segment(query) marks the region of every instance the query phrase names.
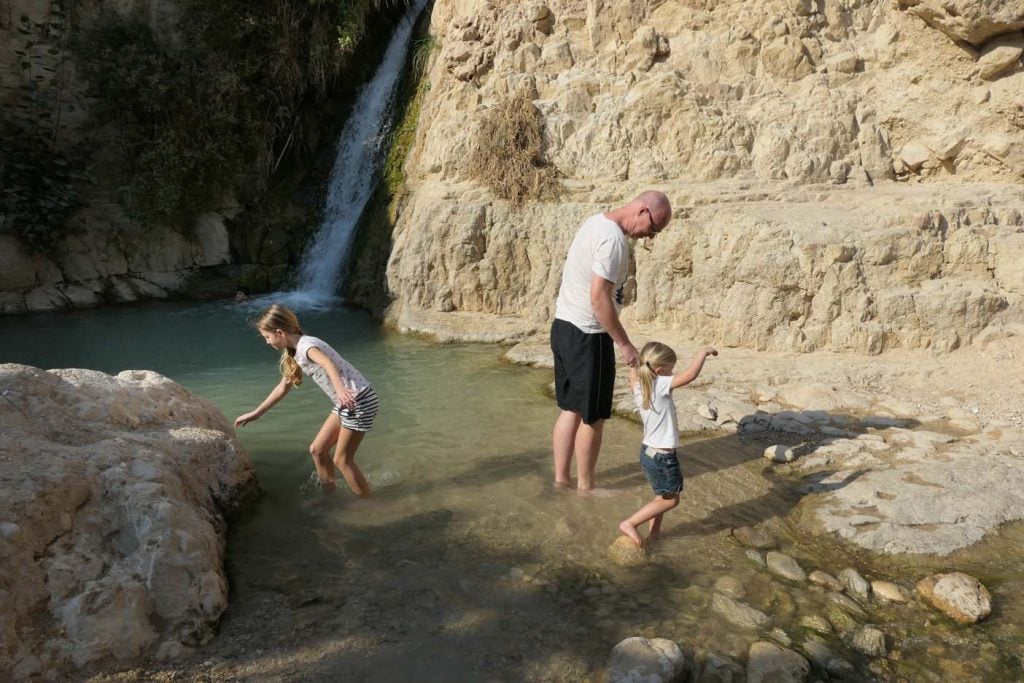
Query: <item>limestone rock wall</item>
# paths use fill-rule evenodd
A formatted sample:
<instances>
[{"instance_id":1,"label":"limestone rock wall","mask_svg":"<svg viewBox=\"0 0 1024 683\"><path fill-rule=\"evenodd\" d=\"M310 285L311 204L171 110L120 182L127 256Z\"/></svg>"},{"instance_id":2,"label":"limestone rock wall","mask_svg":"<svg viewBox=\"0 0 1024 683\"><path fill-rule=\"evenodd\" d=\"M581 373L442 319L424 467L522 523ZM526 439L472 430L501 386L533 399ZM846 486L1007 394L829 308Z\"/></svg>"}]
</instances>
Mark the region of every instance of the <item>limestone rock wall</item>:
<instances>
[{"instance_id":1,"label":"limestone rock wall","mask_svg":"<svg viewBox=\"0 0 1024 683\"><path fill-rule=\"evenodd\" d=\"M635 249L635 294L625 319L659 321L713 342L764 349L875 352L894 347L952 349L988 334L1005 333L1021 311L1019 257L1024 209L1024 71L1020 63L1024 2L964 2L960 12L948 3L876 0L659 3L640 0L555 0L525 3L437 0L431 27L438 42L413 152L407 162L410 196L394 228L394 248L386 275L391 319L401 324L420 310L488 313L539 321L550 317L565 247L586 215L617 205L648 186L665 189L678 209L676 221L646 249ZM547 158L563 179L563 197L512 211L474 180L467 163L480 120L512 92L527 92L543 116Z\"/></svg>"},{"instance_id":2,"label":"limestone rock wall","mask_svg":"<svg viewBox=\"0 0 1024 683\"><path fill-rule=\"evenodd\" d=\"M202 214L189 231L182 231L168 227L154 227L148 234L126 239L111 232L110 223L128 223L119 206L110 202L100 210L94 206L79 214L76 219L84 229L62 240L57 248L46 254L30 254L14 236L0 234L0 314L82 307L107 302L120 302L167 297L188 289L191 278L207 268L233 263L224 215L216 212Z\"/></svg>"},{"instance_id":3,"label":"limestone rock wall","mask_svg":"<svg viewBox=\"0 0 1024 683\"><path fill-rule=\"evenodd\" d=\"M256 490L254 470L224 417L212 405L164 377L149 371L124 371L115 377L89 370L43 370L8 363L0 366L0 551L0 678L22 680L37 676L59 680L65 672L144 655L173 657L213 636L212 628L227 605L227 584L223 569L225 513Z\"/></svg>"}]
</instances>

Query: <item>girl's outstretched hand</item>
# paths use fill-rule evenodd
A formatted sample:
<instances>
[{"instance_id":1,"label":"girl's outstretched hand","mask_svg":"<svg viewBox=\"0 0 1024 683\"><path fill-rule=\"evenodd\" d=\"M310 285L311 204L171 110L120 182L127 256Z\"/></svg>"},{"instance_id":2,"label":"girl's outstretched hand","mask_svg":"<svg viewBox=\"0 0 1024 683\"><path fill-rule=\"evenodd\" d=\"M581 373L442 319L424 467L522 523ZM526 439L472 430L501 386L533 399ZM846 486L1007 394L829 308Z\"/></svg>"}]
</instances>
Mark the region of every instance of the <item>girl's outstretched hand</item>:
<instances>
[{"instance_id":1,"label":"girl's outstretched hand","mask_svg":"<svg viewBox=\"0 0 1024 683\"><path fill-rule=\"evenodd\" d=\"M256 411L252 411L244 414L236 418L234 425L236 428L258 419L259 415Z\"/></svg>"},{"instance_id":2,"label":"girl's outstretched hand","mask_svg":"<svg viewBox=\"0 0 1024 683\"><path fill-rule=\"evenodd\" d=\"M710 346L705 346L701 350L705 357L714 356L718 356L718 351L714 347Z\"/></svg>"}]
</instances>

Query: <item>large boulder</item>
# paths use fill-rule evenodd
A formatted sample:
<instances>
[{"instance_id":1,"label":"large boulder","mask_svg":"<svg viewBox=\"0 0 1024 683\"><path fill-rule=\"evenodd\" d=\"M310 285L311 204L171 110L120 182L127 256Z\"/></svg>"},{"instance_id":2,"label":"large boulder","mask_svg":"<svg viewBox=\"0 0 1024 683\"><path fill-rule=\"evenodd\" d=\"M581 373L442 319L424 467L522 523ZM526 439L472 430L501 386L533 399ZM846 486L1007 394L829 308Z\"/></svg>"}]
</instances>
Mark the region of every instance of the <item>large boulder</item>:
<instances>
[{"instance_id":1,"label":"large boulder","mask_svg":"<svg viewBox=\"0 0 1024 683\"><path fill-rule=\"evenodd\" d=\"M151 371L125 371L116 376L80 369L46 371L22 365L0 364L0 504L0 604L0 679L60 678L64 672L142 656L172 657L208 640L227 602L227 583L223 570L225 513L257 490L253 467L223 415L212 405L165 377Z\"/></svg>"}]
</instances>

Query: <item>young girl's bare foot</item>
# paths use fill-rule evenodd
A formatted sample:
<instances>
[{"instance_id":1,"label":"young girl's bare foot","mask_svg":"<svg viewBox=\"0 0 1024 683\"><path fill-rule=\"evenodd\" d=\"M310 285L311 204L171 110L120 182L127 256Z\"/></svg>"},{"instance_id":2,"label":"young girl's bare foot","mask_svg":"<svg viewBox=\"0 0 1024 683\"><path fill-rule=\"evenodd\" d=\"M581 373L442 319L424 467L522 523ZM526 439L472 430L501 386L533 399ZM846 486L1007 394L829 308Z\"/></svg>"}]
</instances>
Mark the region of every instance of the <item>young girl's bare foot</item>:
<instances>
[{"instance_id":1,"label":"young girl's bare foot","mask_svg":"<svg viewBox=\"0 0 1024 683\"><path fill-rule=\"evenodd\" d=\"M627 520L620 523L618 527L621 532L635 542L638 546L642 545L643 541L635 527Z\"/></svg>"},{"instance_id":2,"label":"young girl's bare foot","mask_svg":"<svg viewBox=\"0 0 1024 683\"><path fill-rule=\"evenodd\" d=\"M333 493L336 489L337 485L335 479L321 479L320 482L321 488L324 493L327 494Z\"/></svg>"}]
</instances>

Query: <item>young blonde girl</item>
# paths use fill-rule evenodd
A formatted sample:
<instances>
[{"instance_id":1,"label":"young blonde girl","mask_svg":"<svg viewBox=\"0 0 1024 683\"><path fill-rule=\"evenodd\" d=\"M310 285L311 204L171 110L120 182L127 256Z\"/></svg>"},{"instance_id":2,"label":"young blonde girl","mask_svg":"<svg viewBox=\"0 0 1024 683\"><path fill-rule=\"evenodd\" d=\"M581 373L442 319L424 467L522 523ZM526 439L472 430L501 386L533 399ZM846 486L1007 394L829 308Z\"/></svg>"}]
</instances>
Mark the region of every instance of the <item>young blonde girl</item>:
<instances>
[{"instance_id":1,"label":"young blonde girl","mask_svg":"<svg viewBox=\"0 0 1024 683\"><path fill-rule=\"evenodd\" d=\"M707 357L719 355L711 346L702 347L686 370L673 375L677 359L675 352L667 345L651 341L642 348L637 366L630 368L630 384L639 409L644 429L643 442L640 449L640 464L648 481L651 485L656 497L619 525L619 530L640 546L643 542L637 528L645 522L650 522L649 536L653 537L659 533L664 513L677 506L683 486L683 478L676 453L678 438L677 415L671 392L675 389L691 382L699 376Z\"/></svg>"},{"instance_id":2,"label":"young blonde girl","mask_svg":"<svg viewBox=\"0 0 1024 683\"><path fill-rule=\"evenodd\" d=\"M335 465L340 471L350 489L357 495L363 497L371 495L368 482L354 460L355 454L365 435L371 428L379 406L379 400L373 388L360 372L325 342L303 333L295 313L283 305L273 304L254 321L255 326L268 345L281 352L280 367L282 379L257 408L238 417L234 426L240 427L259 418L288 394L292 387L300 385L304 374L311 376L332 402L333 408L309 448L321 485L326 492L336 488ZM330 455L334 447L333 463Z\"/></svg>"}]
</instances>

